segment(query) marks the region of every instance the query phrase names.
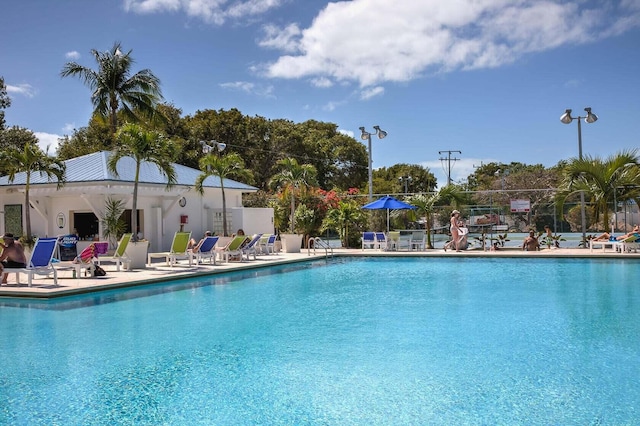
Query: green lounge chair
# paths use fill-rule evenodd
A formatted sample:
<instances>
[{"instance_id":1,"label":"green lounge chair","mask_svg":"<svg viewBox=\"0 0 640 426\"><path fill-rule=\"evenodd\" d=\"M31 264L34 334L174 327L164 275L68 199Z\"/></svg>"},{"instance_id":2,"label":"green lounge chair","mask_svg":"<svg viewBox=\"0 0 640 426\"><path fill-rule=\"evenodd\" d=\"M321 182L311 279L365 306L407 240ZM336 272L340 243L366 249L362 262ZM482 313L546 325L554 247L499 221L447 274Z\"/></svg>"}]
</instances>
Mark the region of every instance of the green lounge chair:
<instances>
[{"instance_id":1,"label":"green lounge chair","mask_svg":"<svg viewBox=\"0 0 640 426\"><path fill-rule=\"evenodd\" d=\"M125 270L130 270L131 260L126 253L127 247L132 237L132 233L124 233L118 243L116 249L112 258L101 259L101 261L111 261L115 262L117 271L120 271L121 264Z\"/></svg>"},{"instance_id":2,"label":"green lounge chair","mask_svg":"<svg viewBox=\"0 0 640 426\"><path fill-rule=\"evenodd\" d=\"M165 258L167 265L172 267L176 264L178 259L180 258L189 260L189 266L192 266L192 258L188 250L188 245L191 238L191 232L175 232L170 251L166 252L148 253L148 260L147 264L151 264L153 258Z\"/></svg>"},{"instance_id":3,"label":"green lounge chair","mask_svg":"<svg viewBox=\"0 0 640 426\"><path fill-rule=\"evenodd\" d=\"M245 236L236 236L223 248L217 251L220 256L224 262L228 262L233 258L230 256L238 257L238 261L242 261L243 257L243 253L242 249L249 239L249 237Z\"/></svg>"}]
</instances>

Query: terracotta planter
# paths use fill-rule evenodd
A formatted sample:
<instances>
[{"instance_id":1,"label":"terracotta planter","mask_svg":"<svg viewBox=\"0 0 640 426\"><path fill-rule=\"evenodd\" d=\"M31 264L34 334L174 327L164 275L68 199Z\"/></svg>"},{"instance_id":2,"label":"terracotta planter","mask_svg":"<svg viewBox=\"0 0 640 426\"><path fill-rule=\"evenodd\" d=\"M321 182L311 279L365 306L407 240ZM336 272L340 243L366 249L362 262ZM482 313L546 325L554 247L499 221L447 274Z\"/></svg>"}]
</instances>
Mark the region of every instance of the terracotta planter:
<instances>
[{"instance_id":1,"label":"terracotta planter","mask_svg":"<svg viewBox=\"0 0 640 426\"><path fill-rule=\"evenodd\" d=\"M143 240L144 241L130 242L127 246L125 253L131 260L130 269L142 269L146 268L147 256L148 249L149 245L149 241Z\"/></svg>"},{"instance_id":2,"label":"terracotta planter","mask_svg":"<svg viewBox=\"0 0 640 426\"><path fill-rule=\"evenodd\" d=\"M282 245L282 249L284 253L299 253L301 250L303 235L301 234L280 234L280 237Z\"/></svg>"}]
</instances>

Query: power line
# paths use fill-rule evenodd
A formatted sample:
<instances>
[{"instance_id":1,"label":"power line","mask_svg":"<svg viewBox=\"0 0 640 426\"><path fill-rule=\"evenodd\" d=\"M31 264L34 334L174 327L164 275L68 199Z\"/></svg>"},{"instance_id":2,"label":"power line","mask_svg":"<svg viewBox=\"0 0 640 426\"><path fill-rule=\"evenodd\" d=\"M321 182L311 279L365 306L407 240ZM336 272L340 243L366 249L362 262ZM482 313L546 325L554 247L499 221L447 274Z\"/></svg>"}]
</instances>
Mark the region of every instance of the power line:
<instances>
[{"instance_id":1,"label":"power line","mask_svg":"<svg viewBox=\"0 0 640 426\"><path fill-rule=\"evenodd\" d=\"M440 161L447 161L447 171L446 169L447 175L447 185L451 185L451 172L452 166L451 162L459 160L458 158L453 158L450 156L454 153L458 153L461 154L461 151L457 150L445 150L441 151L438 151L439 155L443 155L441 154L446 153L449 155L445 158L440 157Z\"/></svg>"}]
</instances>

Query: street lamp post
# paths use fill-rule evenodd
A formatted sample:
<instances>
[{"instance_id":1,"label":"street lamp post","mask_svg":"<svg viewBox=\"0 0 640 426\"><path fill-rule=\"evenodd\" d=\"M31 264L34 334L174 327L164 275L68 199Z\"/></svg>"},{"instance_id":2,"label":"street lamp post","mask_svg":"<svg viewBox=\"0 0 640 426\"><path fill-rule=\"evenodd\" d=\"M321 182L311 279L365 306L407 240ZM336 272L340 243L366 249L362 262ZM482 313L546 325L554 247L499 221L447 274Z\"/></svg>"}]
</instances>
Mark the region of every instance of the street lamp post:
<instances>
[{"instance_id":1,"label":"street lamp post","mask_svg":"<svg viewBox=\"0 0 640 426\"><path fill-rule=\"evenodd\" d=\"M210 140L212 141L200 141L201 147L202 145L202 150L203 154L207 154L216 150L219 152L223 152L226 148L226 144L224 143L218 142L214 140Z\"/></svg>"},{"instance_id":2,"label":"street lamp post","mask_svg":"<svg viewBox=\"0 0 640 426\"><path fill-rule=\"evenodd\" d=\"M402 186L402 183L404 183L404 191L405 195L408 194L408 183L412 181L412 177L410 176L402 176L398 178Z\"/></svg>"},{"instance_id":3,"label":"street lamp post","mask_svg":"<svg viewBox=\"0 0 640 426\"><path fill-rule=\"evenodd\" d=\"M373 190L372 167L372 147L371 138L372 134L366 131L364 127L360 127L361 133L361 140L368 140L368 174L369 196L369 201L372 201L373 197ZM381 130L379 126L373 126L375 133L380 140L387 136L387 132Z\"/></svg>"},{"instance_id":4,"label":"street lamp post","mask_svg":"<svg viewBox=\"0 0 640 426\"><path fill-rule=\"evenodd\" d=\"M577 120L578 127L578 138L579 160L582 160L582 145L581 124L581 120L584 119L588 123L594 123L599 118L592 112L590 107L584 108L586 116L582 116L572 117L571 115L572 109L566 109L564 114L560 117L560 121L565 124L570 124L573 120ZM582 239L583 247L586 248L586 221L585 206L584 191L580 191L581 213L581 221Z\"/></svg>"}]
</instances>

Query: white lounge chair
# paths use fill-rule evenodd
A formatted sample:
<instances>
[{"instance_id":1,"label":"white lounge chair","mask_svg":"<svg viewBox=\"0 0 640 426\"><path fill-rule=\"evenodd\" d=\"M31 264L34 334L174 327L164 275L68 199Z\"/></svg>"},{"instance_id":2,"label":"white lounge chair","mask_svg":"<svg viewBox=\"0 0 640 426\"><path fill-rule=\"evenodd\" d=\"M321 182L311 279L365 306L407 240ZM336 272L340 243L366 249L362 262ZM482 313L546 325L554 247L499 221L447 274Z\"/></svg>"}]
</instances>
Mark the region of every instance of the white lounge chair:
<instances>
[{"instance_id":1,"label":"white lounge chair","mask_svg":"<svg viewBox=\"0 0 640 426\"><path fill-rule=\"evenodd\" d=\"M54 285L58 286L57 277L57 271L53 264L52 260L57 246L58 240L57 236L52 238L38 238L34 246L29 260L25 268L4 268L4 274L12 273L16 272L16 284L20 286L19 275L21 273L27 274L28 286L32 286L33 275L43 275L48 276L52 274Z\"/></svg>"}]
</instances>

